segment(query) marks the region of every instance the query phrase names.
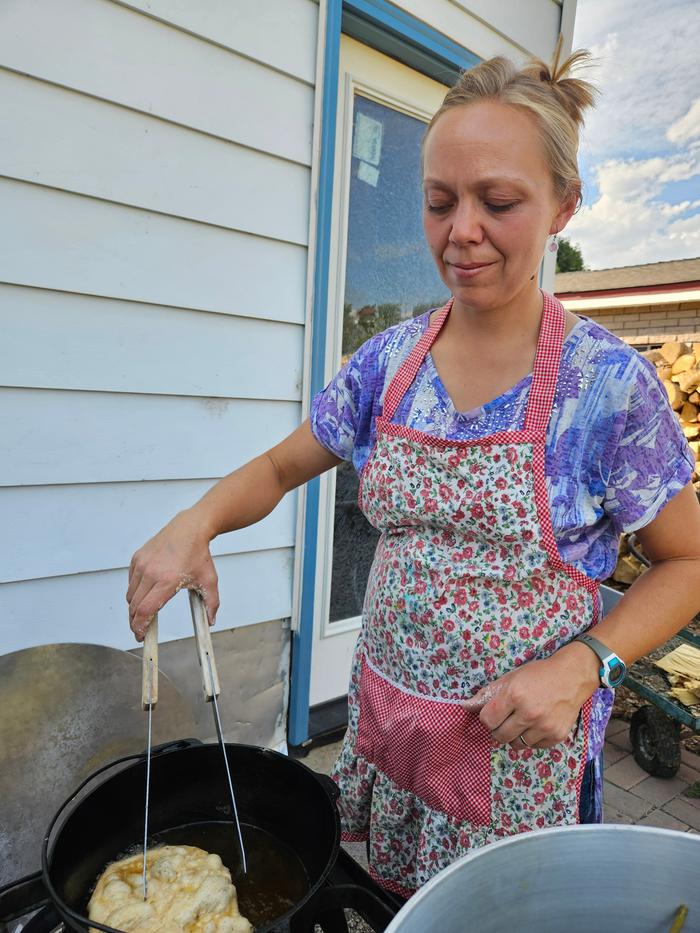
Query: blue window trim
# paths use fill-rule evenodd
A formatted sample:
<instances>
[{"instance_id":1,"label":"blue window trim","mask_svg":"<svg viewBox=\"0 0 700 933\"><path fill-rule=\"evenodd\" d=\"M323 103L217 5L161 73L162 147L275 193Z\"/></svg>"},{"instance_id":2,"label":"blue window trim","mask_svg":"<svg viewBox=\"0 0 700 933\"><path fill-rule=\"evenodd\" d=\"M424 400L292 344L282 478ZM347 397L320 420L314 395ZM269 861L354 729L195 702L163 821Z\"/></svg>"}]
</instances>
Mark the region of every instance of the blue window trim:
<instances>
[{"instance_id":1,"label":"blue window trim","mask_svg":"<svg viewBox=\"0 0 700 933\"><path fill-rule=\"evenodd\" d=\"M439 81L451 85L461 70L471 67L479 61L477 57L448 38L385 0L328 0L327 5L317 219L311 351L310 392L312 397L323 388L325 380L324 365L326 346L331 221L341 32L345 32ZM320 483L318 477L307 484L303 545L303 563L299 625L292 637L291 684L288 723L288 740L291 745L298 746L308 740L310 685L318 540L318 522L320 503Z\"/></svg>"}]
</instances>

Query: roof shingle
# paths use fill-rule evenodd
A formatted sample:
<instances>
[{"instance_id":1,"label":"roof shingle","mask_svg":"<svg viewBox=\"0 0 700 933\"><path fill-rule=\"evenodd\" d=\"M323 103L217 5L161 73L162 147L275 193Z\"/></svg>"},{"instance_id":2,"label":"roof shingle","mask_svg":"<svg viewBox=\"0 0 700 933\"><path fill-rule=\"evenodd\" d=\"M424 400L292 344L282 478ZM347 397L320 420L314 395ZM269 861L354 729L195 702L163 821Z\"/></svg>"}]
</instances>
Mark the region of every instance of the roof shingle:
<instances>
[{"instance_id":1,"label":"roof shingle","mask_svg":"<svg viewBox=\"0 0 700 933\"><path fill-rule=\"evenodd\" d=\"M700 258L684 259L599 270L560 273L555 276L555 294L559 295L611 289L624 289L644 286L665 285L686 282L700 282Z\"/></svg>"}]
</instances>

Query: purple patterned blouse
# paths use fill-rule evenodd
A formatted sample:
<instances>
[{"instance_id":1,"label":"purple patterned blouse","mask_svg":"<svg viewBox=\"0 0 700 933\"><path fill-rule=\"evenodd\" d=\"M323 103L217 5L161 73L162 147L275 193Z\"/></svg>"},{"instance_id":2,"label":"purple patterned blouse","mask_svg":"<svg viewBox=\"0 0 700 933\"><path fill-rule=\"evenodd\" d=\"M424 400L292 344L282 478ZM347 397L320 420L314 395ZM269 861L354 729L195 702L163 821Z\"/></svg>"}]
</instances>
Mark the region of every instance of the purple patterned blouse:
<instances>
[{"instance_id":1,"label":"purple patterned blouse","mask_svg":"<svg viewBox=\"0 0 700 933\"><path fill-rule=\"evenodd\" d=\"M591 320L583 317L567 336L563 346L559 377L547 436L545 460L552 524L562 559L595 580L606 580L616 565L619 534L640 529L653 520L668 501L690 481L694 466L693 456L652 365L627 344ZM368 459L375 440L375 417L381 412L384 392L397 370L429 324L430 311L380 332L363 344L322 392L311 402L311 428L317 440L339 458L352 462L359 473ZM459 441L475 440L498 431L523 429L531 374L496 399L472 411L459 412L454 407L428 354L392 420L432 435ZM611 694L600 690L592 717L591 756L599 754L612 702Z\"/></svg>"}]
</instances>

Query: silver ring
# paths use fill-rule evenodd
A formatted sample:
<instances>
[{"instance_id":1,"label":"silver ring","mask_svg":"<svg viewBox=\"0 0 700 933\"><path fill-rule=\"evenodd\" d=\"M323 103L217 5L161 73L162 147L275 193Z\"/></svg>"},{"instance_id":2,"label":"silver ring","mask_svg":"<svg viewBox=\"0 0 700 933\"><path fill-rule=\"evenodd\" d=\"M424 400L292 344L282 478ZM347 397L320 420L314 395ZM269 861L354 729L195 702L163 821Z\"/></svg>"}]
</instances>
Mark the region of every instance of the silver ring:
<instances>
[{"instance_id":1,"label":"silver ring","mask_svg":"<svg viewBox=\"0 0 700 933\"><path fill-rule=\"evenodd\" d=\"M522 742L525 747L532 749L534 747L528 743L524 738L522 734L520 734L519 737L520 741Z\"/></svg>"}]
</instances>

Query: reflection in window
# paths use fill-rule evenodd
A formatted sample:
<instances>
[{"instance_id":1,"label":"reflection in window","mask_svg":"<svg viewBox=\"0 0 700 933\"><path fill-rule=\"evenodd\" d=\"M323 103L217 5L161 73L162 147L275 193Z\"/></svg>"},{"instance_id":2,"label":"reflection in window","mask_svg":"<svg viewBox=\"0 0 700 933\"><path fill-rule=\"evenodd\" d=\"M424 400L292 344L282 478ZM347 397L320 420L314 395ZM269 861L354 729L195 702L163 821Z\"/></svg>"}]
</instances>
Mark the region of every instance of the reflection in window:
<instances>
[{"instance_id":1,"label":"reflection in window","mask_svg":"<svg viewBox=\"0 0 700 933\"><path fill-rule=\"evenodd\" d=\"M436 271L423 237L420 150L425 128L425 122L356 94L354 101L354 112L342 349L344 359L370 337L400 321L442 304L449 296Z\"/></svg>"},{"instance_id":2,"label":"reflection in window","mask_svg":"<svg viewBox=\"0 0 700 933\"><path fill-rule=\"evenodd\" d=\"M356 94L354 101L353 131L342 349L343 363L365 340L398 322L443 304L448 296L434 266L423 238L420 151L426 123ZM378 534L366 520L357 506L358 479L351 464L345 463L337 469L330 616L331 622L360 615Z\"/></svg>"}]
</instances>

